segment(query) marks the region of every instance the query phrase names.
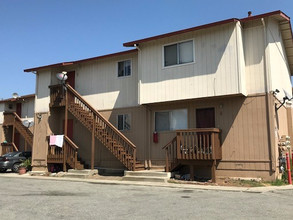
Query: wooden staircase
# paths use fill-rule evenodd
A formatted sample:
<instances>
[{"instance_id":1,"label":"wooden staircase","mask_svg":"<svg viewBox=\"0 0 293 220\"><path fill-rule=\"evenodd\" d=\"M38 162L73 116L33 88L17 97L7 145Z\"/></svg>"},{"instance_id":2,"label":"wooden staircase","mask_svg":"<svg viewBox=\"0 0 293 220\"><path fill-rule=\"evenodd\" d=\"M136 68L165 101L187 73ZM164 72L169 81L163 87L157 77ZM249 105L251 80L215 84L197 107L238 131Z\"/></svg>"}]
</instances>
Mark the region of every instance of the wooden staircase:
<instances>
[{"instance_id":1,"label":"wooden staircase","mask_svg":"<svg viewBox=\"0 0 293 220\"><path fill-rule=\"evenodd\" d=\"M2 152L0 152L1 153L0 155L3 155L10 152L17 151L18 151L18 149L14 143L13 142L11 143L1 143L2 148Z\"/></svg>"},{"instance_id":2,"label":"wooden staircase","mask_svg":"<svg viewBox=\"0 0 293 220\"><path fill-rule=\"evenodd\" d=\"M14 128L18 131L28 144L32 147L33 143L33 133L26 127L22 124L22 121L20 117L14 112L4 112L4 119L3 126L14 126Z\"/></svg>"},{"instance_id":3,"label":"wooden staircase","mask_svg":"<svg viewBox=\"0 0 293 220\"><path fill-rule=\"evenodd\" d=\"M73 115L97 138L117 159L129 170L135 171L144 169L144 165L136 161L136 146L129 140L115 127L96 110L77 93L70 85L66 84L66 104L68 107L68 111Z\"/></svg>"},{"instance_id":4,"label":"wooden staircase","mask_svg":"<svg viewBox=\"0 0 293 220\"><path fill-rule=\"evenodd\" d=\"M71 168L79 170L83 170L84 169L84 165L78 160L77 156L79 147L74 144L67 136L64 136L64 141L63 148L60 148L56 146L51 146L48 148L47 163L58 164L63 163L65 169L67 163Z\"/></svg>"}]
</instances>

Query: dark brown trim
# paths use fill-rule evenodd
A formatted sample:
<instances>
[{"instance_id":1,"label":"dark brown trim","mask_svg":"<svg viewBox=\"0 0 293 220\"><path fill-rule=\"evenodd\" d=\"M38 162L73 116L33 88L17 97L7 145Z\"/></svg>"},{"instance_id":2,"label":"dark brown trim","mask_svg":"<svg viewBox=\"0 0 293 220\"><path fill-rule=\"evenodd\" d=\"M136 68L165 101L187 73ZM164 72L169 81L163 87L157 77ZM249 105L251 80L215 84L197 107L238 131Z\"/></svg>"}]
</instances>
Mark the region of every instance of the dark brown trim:
<instances>
[{"instance_id":1,"label":"dark brown trim","mask_svg":"<svg viewBox=\"0 0 293 220\"><path fill-rule=\"evenodd\" d=\"M212 23L207 24L194 27L177 31L164 34L138 40L130 42L124 43L123 46L128 47L132 47L135 45L133 44L138 44L146 42L153 40L155 40L172 36L189 32L199 30L208 28L216 26L230 23L238 21L238 19L234 18L226 20L225 20Z\"/></svg>"},{"instance_id":2,"label":"dark brown trim","mask_svg":"<svg viewBox=\"0 0 293 220\"><path fill-rule=\"evenodd\" d=\"M230 23L239 21L241 22L245 22L260 18L267 17L275 15L280 15L280 16L288 21L290 21L290 17L289 17L284 13L282 11L278 10L279 11L275 11L267 13L254 16L252 16L240 19L236 18L233 18L216 22L211 23L194 27L177 31L164 34L151 37L133 41L124 43L123 46L128 47L132 47L136 44L144 43L150 41L168 37L193 31L204 29Z\"/></svg>"},{"instance_id":3,"label":"dark brown trim","mask_svg":"<svg viewBox=\"0 0 293 220\"><path fill-rule=\"evenodd\" d=\"M66 66L80 63L85 62L101 59L118 56L132 53L137 52L137 49L131 49L133 50L129 50L115 53L99 56L85 59L75 61L67 62L60 63L43 66L36 67L28 69L25 69L24 72L30 72L37 71L43 69L49 68L56 67Z\"/></svg>"}]
</instances>

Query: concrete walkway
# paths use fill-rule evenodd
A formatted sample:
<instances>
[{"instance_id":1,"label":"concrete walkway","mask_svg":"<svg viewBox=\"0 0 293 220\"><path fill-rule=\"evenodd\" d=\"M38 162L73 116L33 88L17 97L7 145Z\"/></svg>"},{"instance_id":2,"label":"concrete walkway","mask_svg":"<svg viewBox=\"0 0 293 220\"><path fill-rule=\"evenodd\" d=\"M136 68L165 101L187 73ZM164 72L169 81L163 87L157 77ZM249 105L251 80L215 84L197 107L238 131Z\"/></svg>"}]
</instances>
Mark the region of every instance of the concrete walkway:
<instances>
[{"instance_id":1,"label":"concrete walkway","mask_svg":"<svg viewBox=\"0 0 293 220\"><path fill-rule=\"evenodd\" d=\"M63 181L82 182L86 182L99 184L118 185L129 185L157 187L167 187L171 188L190 189L206 190L223 191L229 191L255 193L260 193L277 191L282 190L293 190L293 185L277 186L255 187L240 187L226 186L204 185L191 184L185 183L187 184L170 183L150 182L136 181L138 182L130 181L121 181L121 179L107 179L107 177L103 177L103 179L96 179L92 178L86 179L81 179L62 177L38 176L32 176L29 174L20 175L15 173L0 173L0 177L15 178L24 178L33 179L50 180Z\"/></svg>"}]
</instances>

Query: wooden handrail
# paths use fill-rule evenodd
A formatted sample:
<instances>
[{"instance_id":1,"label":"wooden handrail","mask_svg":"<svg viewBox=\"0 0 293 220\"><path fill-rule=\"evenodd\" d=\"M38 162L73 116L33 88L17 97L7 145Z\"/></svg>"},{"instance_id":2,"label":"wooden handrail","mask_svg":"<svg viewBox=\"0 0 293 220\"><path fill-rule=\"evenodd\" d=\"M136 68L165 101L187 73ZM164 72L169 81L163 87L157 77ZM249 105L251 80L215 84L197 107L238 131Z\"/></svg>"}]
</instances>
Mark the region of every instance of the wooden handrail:
<instances>
[{"instance_id":1,"label":"wooden handrail","mask_svg":"<svg viewBox=\"0 0 293 220\"><path fill-rule=\"evenodd\" d=\"M193 128L189 129L185 129L175 130L175 132L208 132L219 133L222 131L218 128Z\"/></svg>"},{"instance_id":2,"label":"wooden handrail","mask_svg":"<svg viewBox=\"0 0 293 220\"><path fill-rule=\"evenodd\" d=\"M64 135L64 139L70 146L76 150L80 149L79 148L73 141L72 143L72 140L68 138L68 137Z\"/></svg>"},{"instance_id":3,"label":"wooden handrail","mask_svg":"<svg viewBox=\"0 0 293 220\"><path fill-rule=\"evenodd\" d=\"M174 140L175 139L177 138L175 137L163 147L162 148L162 149L166 149Z\"/></svg>"},{"instance_id":4,"label":"wooden handrail","mask_svg":"<svg viewBox=\"0 0 293 220\"><path fill-rule=\"evenodd\" d=\"M48 150L48 161L51 163L60 163L65 161L65 163L69 163L73 168L76 168L77 162L77 151L79 148L77 145L72 142L70 138L65 135L64 136L64 143L62 148L54 146L49 147ZM64 156L64 151L66 152Z\"/></svg>"},{"instance_id":5,"label":"wooden handrail","mask_svg":"<svg viewBox=\"0 0 293 220\"><path fill-rule=\"evenodd\" d=\"M13 149L9 149L12 147L14 148L14 151L19 151L15 144L12 142L10 143L1 143L2 149L1 155L8 153L13 151Z\"/></svg>"},{"instance_id":6,"label":"wooden handrail","mask_svg":"<svg viewBox=\"0 0 293 220\"><path fill-rule=\"evenodd\" d=\"M33 142L33 133L27 127L22 124L22 120L16 112L4 112L4 125L13 125L30 145L32 146Z\"/></svg>"},{"instance_id":7,"label":"wooden handrail","mask_svg":"<svg viewBox=\"0 0 293 220\"><path fill-rule=\"evenodd\" d=\"M66 84L67 91L70 91L76 97L89 109L96 115L97 115L99 119L100 119L108 126L121 136L122 139L126 142L134 149L136 149L136 146L128 139L114 126L106 119L96 110L83 98L68 84Z\"/></svg>"},{"instance_id":8,"label":"wooden handrail","mask_svg":"<svg viewBox=\"0 0 293 220\"><path fill-rule=\"evenodd\" d=\"M177 149L176 151L177 143L177 137L174 137L170 142L166 144L163 148L165 150L166 158L166 164L165 171L168 172L169 172L172 167L172 164L174 164L177 158Z\"/></svg>"},{"instance_id":9,"label":"wooden handrail","mask_svg":"<svg viewBox=\"0 0 293 220\"><path fill-rule=\"evenodd\" d=\"M15 151L19 151L19 150L15 144L14 143L13 141L12 144L12 145Z\"/></svg>"}]
</instances>

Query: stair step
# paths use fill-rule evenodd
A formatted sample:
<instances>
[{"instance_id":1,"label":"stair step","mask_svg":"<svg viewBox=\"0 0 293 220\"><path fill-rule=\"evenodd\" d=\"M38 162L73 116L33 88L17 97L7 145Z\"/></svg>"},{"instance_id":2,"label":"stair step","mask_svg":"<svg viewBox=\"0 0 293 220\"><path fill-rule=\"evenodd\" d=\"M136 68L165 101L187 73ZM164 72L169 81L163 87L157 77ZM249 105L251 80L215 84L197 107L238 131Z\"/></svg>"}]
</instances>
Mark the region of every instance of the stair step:
<instances>
[{"instance_id":1,"label":"stair step","mask_svg":"<svg viewBox=\"0 0 293 220\"><path fill-rule=\"evenodd\" d=\"M152 182L160 182L167 183L171 176L171 173L160 172L146 171L126 171L124 172L125 176L121 179L124 181L135 181Z\"/></svg>"},{"instance_id":2,"label":"stair step","mask_svg":"<svg viewBox=\"0 0 293 220\"><path fill-rule=\"evenodd\" d=\"M125 176L133 176L138 177L142 176L143 177L147 176L154 177L160 177L169 178L171 177L171 173L169 172L165 172L149 171L125 171Z\"/></svg>"},{"instance_id":3,"label":"stair step","mask_svg":"<svg viewBox=\"0 0 293 220\"><path fill-rule=\"evenodd\" d=\"M97 174L98 172L98 170L94 169L95 170L87 169L79 170L73 169L69 169L68 172L68 174L75 174L90 175Z\"/></svg>"}]
</instances>

